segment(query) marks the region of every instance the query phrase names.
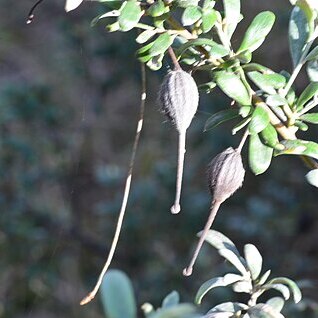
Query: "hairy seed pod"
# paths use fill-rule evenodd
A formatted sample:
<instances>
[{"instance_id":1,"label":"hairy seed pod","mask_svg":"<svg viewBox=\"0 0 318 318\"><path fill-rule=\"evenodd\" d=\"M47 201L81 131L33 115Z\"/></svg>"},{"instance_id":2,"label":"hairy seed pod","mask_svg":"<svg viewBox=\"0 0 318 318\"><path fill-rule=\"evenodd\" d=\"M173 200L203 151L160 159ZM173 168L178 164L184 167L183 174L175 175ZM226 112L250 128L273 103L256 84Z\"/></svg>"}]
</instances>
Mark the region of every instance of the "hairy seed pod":
<instances>
[{"instance_id":1,"label":"hairy seed pod","mask_svg":"<svg viewBox=\"0 0 318 318\"><path fill-rule=\"evenodd\" d=\"M232 195L242 186L245 174L245 169L244 169L240 152L230 147L225 150L212 159L208 167L207 173L208 181L209 188L214 201L223 202L227 199Z\"/></svg>"},{"instance_id":2,"label":"hairy seed pod","mask_svg":"<svg viewBox=\"0 0 318 318\"><path fill-rule=\"evenodd\" d=\"M184 269L183 273L186 277L192 274L193 267L208 232L212 225L221 204L238 190L242 185L244 180L245 172L243 165L240 151L238 149L234 149L230 147L225 150L212 159L208 167L207 173L209 189L213 198L212 200L210 214L204 229L200 235L200 239L197 245L196 249L188 267Z\"/></svg>"},{"instance_id":3,"label":"hairy seed pod","mask_svg":"<svg viewBox=\"0 0 318 318\"><path fill-rule=\"evenodd\" d=\"M190 124L197 110L199 101L199 97L197 85L191 75L181 69L177 69L169 72L165 77L161 86L158 97L162 111L175 126L179 134L178 159L175 202L170 211L174 214L180 212L180 201L182 180L185 149L186 131Z\"/></svg>"}]
</instances>

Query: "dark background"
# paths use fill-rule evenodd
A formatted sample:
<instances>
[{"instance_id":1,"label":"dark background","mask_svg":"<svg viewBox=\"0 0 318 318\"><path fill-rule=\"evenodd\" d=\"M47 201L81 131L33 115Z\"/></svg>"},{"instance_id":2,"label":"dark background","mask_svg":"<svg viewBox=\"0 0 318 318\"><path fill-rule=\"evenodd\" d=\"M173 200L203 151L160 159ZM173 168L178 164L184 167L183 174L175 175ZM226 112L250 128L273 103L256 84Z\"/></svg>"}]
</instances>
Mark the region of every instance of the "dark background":
<instances>
[{"instance_id":1,"label":"dark background","mask_svg":"<svg viewBox=\"0 0 318 318\"><path fill-rule=\"evenodd\" d=\"M134 54L137 47L134 32L107 34L102 24L91 29L90 22L103 8L96 2L88 2L69 15L64 12L64 1L44 1L38 9L33 23L27 27L25 20L33 1L0 0L0 289L0 317L29 318L104 317L99 298L86 307L79 307L79 301L93 286L106 257L117 219L138 114L140 87L140 68ZM207 279L222 274L225 269L223 261L210 246L204 247L191 278L184 278L180 273L188 261L196 241L196 234L203 226L207 217L210 200L206 185L205 173L206 165L212 157L227 147L238 145L240 136L231 136L233 122L206 133L201 133L208 114L227 107L230 101L218 92L208 95L201 94L199 111L188 133L186 163L182 201L183 209L180 215L172 216L169 211L174 195L177 133L159 112L155 101L160 82L171 61L165 61L163 69L156 74L147 70L148 98L146 108L144 129L137 156L135 173L123 231L112 267L122 269L132 278L139 306L148 300L158 307L162 298L174 288L181 293L183 301L192 301L199 286ZM298 158L285 156L274 159L268 172L256 177L247 171L244 187L221 207L214 228L226 234L241 248L249 242L257 245L264 257L264 269L271 268L274 276L287 276L308 287L310 279L314 287L303 289L305 301L296 309L291 306L285 312L288 317L317 317L317 287L318 252L317 189L306 184L304 177L307 170ZM291 8L287 0L274 0L268 1L244 0L242 10L245 17L234 36L234 46L239 45L242 33L258 11L271 10L278 16L275 26L265 43L254 56L254 60L268 66L276 71L291 70L287 36L288 21ZM230 292L220 288L206 298L203 306L211 306L221 301L240 299ZM308 80L303 74L296 83L298 92L305 87ZM311 127L313 141L317 135L317 128Z\"/></svg>"}]
</instances>

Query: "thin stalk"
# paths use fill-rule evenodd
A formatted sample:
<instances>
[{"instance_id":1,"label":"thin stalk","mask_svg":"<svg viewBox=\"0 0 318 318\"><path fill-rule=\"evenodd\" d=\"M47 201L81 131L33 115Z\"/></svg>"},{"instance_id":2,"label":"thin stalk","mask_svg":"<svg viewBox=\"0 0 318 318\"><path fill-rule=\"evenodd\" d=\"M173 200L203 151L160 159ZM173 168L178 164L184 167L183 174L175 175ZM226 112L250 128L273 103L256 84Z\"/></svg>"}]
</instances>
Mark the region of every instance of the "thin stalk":
<instances>
[{"instance_id":1,"label":"thin stalk","mask_svg":"<svg viewBox=\"0 0 318 318\"><path fill-rule=\"evenodd\" d=\"M239 152L241 152L242 149L249 135L249 131L248 128L247 128L244 133L239 145L236 150Z\"/></svg>"},{"instance_id":2,"label":"thin stalk","mask_svg":"<svg viewBox=\"0 0 318 318\"><path fill-rule=\"evenodd\" d=\"M176 186L175 202L171 208L171 213L175 214L179 213L181 209L180 204L181 193L183 174L184 162L184 158L186 150L185 148L186 136L186 132L181 132L183 133L179 133L178 157L177 171Z\"/></svg>"},{"instance_id":3,"label":"thin stalk","mask_svg":"<svg viewBox=\"0 0 318 318\"><path fill-rule=\"evenodd\" d=\"M96 284L93 290L85 297L84 297L80 303L80 305L84 305L88 303L93 300L98 291L103 280L104 276L108 269L110 265L114 255L120 235L125 213L129 196L132 177L136 154L143 125L146 96L146 76L145 67L144 63L141 63L141 89L140 108L139 117L133 146L125 185L121 208L119 214L115 232L109 253L106 261L99 276Z\"/></svg>"},{"instance_id":4,"label":"thin stalk","mask_svg":"<svg viewBox=\"0 0 318 318\"><path fill-rule=\"evenodd\" d=\"M299 113L298 111L298 115L300 116L306 113L310 110L317 106L318 104L318 96L317 96L312 100L314 101L312 101L305 106Z\"/></svg>"},{"instance_id":5,"label":"thin stalk","mask_svg":"<svg viewBox=\"0 0 318 318\"><path fill-rule=\"evenodd\" d=\"M27 24L33 23L32 22L34 18L34 13L35 9L45 0L38 0L31 8L28 14L28 17L26 23Z\"/></svg>"},{"instance_id":6,"label":"thin stalk","mask_svg":"<svg viewBox=\"0 0 318 318\"><path fill-rule=\"evenodd\" d=\"M171 46L168 49L169 54L172 61L174 65L175 70L181 70L181 68L177 58Z\"/></svg>"},{"instance_id":7,"label":"thin stalk","mask_svg":"<svg viewBox=\"0 0 318 318\"><path fill-rule=\"evenodd\" d=\"M211 227L216 216L220 206L222 202L214 201L213 201L211 205L211 208L209 217L205 226L201 234L200 233L200 238L192 258L188 266L183 271L183 275L185 276L189 276L192 274L193 268L194 265L202 246L204 242L206 236Z\"/></svg>"}]
</instances>

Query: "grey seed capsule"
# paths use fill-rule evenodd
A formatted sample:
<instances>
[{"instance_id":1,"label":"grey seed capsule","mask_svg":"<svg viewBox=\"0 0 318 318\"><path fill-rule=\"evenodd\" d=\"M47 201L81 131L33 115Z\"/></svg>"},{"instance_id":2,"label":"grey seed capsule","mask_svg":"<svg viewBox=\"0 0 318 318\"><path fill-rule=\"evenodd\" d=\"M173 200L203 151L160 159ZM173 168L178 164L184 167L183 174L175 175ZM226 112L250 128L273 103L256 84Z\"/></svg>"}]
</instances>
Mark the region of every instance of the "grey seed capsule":
<instances>
[{"instance_id":1,"label":"grey seed capsule","mask_svg":"<svg viewBox=\"0 0 318 318\"><path fill-rule=\"evenodd\" d=\"M163 112L175 126L179 134L178 157L178 162L176 186L176 192L174 205L171 208L171 212L175 214L180 212L181 209L180 204L181 191L185 150L186 130L189 127L198 107L199 97L197 85L191 75L181 69L171 71L166 75L160 89L158 98L160 103L161 109Z\"/></svg>"},{"instance_id":2,"label":"grey seed capsule","mask_svg":"<svg viewBox=\"0 0 318 318\"><path fill-rule=\"evenodd\" d=\"M240 152L230 147L225 150L212 159L208 167L207 173L208 181L209 188L214 201L223 202L236 192L242 185L244 180L245 173Z\"/></svg>"},{"instance_id":3,"label":"grey seed capsule","mask_svg":"<svg viewBox=\"0 0 318 318\"><path fill-rule=\"evenodd\" d=\"M225 150L212 159L208 167L207 175L209 188L213 197L211 205L210 214L201 235L198 243L188 267L183 270L183 274L189 277L192 273L194 265L204 241L206 236L212 225L219 209L220 205L233 194L242 186L245 174L245 170L243 166L241 155L239 150L230 147Z\"/></svg>"}]
</instances>

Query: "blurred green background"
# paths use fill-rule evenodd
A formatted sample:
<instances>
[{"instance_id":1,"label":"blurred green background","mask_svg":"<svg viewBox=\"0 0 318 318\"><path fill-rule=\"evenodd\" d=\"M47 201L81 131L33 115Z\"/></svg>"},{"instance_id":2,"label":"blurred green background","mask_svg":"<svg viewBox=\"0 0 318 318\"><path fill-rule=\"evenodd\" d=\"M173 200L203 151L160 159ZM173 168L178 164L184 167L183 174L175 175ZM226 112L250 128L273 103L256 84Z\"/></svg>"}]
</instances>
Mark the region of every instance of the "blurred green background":
<instances>
[{"instance_id":1,"label":"blurred green background","mask_svg":"<svg viewBox=\"0 0 318 318\"><path fill-rule=\"evenodd\" d=\"M106 34L102 24L91 29L90 22L103 8L96 2L88 2L70 14L64 13L64 0L44 1L37 10L34 22L27 26L25 22L27 14L34 1L0 0L0 252L0 317L29 318L104 317L99 299L84 307L79 307L79 301L93 286L106 257L117 219L139 108L140 80L140 67L133 54L137 47L133 33ZM162 298L174 288L181 293L183 301L192 301L200 283L225 271L224 262L211 247L205 246L199 258L193 276L185 279L181 273L196 243L196 233L201 230L207 218L210 198L207 189L205 175L206 165L212 157L227 147L238 145L240 136L231 136L232 122L207 133L201 133L208 115L225 107L231 102L218 92L208 95L201 94L199 111L188 133L186 164L182 199L183 211L179 216L172 216L169 211L174 198L177 133L158 111L156 97L160 81L170 65L168 59L159 73L147 72L148 99L146 107L145 124L137 159L129 204L121 238L112 267L122 269L132 278L139 305L149 301L158 306ZM303 180L306 170L299 158L286 157L275 158L267 174L255 177L248 171L244 187L221 207L214 228L226 234L240 247L249 242L257 245L265 259L265 267L272 268L275 276L283 275L302 282L305 301L296 309L291 307L288 317L317 317L318 241L317 191ZM287 0L274 0L268 1L244 0L242 5L245 18L235 35L234 46L240 44L240 35L257 12L271 9L278 17L273 31L255 56L255 60L277 71L282 69L291 70L287 36L288 21L291 8ZM212 293L204 302L211 306L217 302L232 299L233 294L221 289ZM304 74L297 82L297 88L302 90L308 81ZM317 128L312 127L313 138L317 137Z\"/></svg>"}]
</instances>

